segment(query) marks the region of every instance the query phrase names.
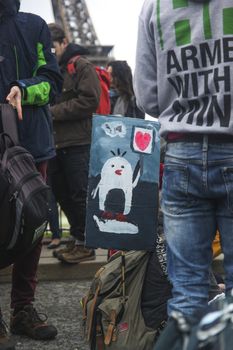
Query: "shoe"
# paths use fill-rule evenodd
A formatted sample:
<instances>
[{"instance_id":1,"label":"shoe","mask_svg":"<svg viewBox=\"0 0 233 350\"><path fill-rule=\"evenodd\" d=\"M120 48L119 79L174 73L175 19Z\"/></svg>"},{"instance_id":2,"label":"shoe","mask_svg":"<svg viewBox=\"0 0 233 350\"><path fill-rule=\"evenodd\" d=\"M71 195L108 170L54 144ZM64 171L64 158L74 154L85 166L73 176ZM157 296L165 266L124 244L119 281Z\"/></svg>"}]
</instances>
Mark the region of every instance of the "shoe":
<instances>
[{"instance_id":1,"label":"shoe","mask_svg":"<svg viewBox=\"0 0 233 350\"><path fill-rule=\"evenodd\" d=\"M75 246L75 241L73 240L71 241L70 241L66 244L65 248L62 248L58 250L54 250L53 252L53 256L59 259L59 256L65 253L67 253L73 250Z\"/></svg>"},{"instance_id":2,"label":"shoe","mask_svg":"<svg viewBox=\"0 0 233 350\"><path fill-rule=\"evenodd\" d=\"M23 309L17 312L15 316L12 315L10 325L10 329L12 334L21 335L25 335L32 339L41 340L51 340L55 338L57 334L57 329L53 325L49 325L46 323L47 317L46 315L42 314L38 314L35 308L31 305L26 305ZM43 315L45 317L44 321L41 317Z\"/></svg>"},{"instance_id":3,"label":"shoe","mask_svg":"<svg viewBox=\"0 0 233 350\"><path fill-rule=\"evenodd\" d=\"M95 251L91 249L88 249L83 246L80 246L76 245L73 249L73 250L67 253L63 253L63 254L59 256L59 260L60 260L63 262L70 264L74 264L79 263L83 261L94 260L95 258Z\"/></svg>"},{"instance_id":4,"label":"shoe","mask_svg":"<svg viewBox=\"0 0 233 350\"><path fill-rule=\"evenodd\" d=\"M54 249L58 248L61 244L61 240L58 238L54 239L49 243L51 244L48 244L47 249Z\"/></svg>"},{"instance_id":5,"label":"shoe","mask_svg":"<svg viewBox=\"0 0 233 350\"><path fill-rule=\"evenodd\" d=\"M15 344L10 338L7 329L7 327L2 317L1 311L0 313L0 350L15 350Z\"/></svg>"}]
</instances>

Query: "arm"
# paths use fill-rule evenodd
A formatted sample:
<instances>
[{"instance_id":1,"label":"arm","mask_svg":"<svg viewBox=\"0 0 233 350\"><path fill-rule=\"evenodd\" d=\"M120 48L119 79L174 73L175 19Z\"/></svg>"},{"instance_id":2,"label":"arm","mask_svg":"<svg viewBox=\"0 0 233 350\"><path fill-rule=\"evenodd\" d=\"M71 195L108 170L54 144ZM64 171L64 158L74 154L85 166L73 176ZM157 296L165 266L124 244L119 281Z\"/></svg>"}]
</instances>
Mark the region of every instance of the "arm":
<instances>
[{"instance_id":1,"label":"arm","mask_svg":"<svg viewBox=\"0 0 233 350\"><path fill-rule=\"evenodd\" d=\"M37 52L37 63L34 69L33 76L27 79L19 79L11 84L12 86L16 85L20 88L22 96L22 105L31 105L42 106L52 101L55 96L61 91L62 87L62 80L56 60L55 56L51 53L51 44L50 33L46 23L43 20L40 30L37 44L36 48ZM38 30L35 27L34 30Z\"/></svg>"},{"instance_id":2,"label":"arm","mask_svg":"<svg viewBox=\"0 0 233 350\"><path fill-rule=\"evenodd\" d=\"M81 119L92 116L93 113L95 113L98 106L101 92L100 82L94 67L90 62L84 62L81 57L76 64L77 75L75 76L75 80L73 92L75 97L59 103L51 107L52 114L55 121L64 121Z\"/></svg>"},{"instance_id":3,"label":"arm","mask_svg":"<svg viewBox=\"0 0 233 350\"><path fill-rule=\"evenodd\" d=\"M134 88L138 107L146 113L152 116L158 116L159 112L157 90L157 62L153 28L154 18L153 8L148 7L143 8L141 15L139 19L138 32L137 46L136 59L136 66L134 76Z\"/></svg>"}]
</instances>

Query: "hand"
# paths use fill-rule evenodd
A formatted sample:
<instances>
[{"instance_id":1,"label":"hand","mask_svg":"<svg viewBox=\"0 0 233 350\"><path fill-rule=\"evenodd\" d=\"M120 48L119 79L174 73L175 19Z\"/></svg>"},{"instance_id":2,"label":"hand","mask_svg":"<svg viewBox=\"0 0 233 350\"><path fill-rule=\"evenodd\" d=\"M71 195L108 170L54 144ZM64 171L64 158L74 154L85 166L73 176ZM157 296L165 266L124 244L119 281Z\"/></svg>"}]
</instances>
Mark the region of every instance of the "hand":
<instances>
[{"instance_id":1,"label":"hand","mask_svg":"<svg viewBox=\"0 0 233 350\"><path fill-rule=\"evenodd\" d=\"M13 107L13 108L17 110L17 112L19 120L21 120L23 119L22 110L21 100L22 96L20 88L17 86L13 86L10 91L6 99Z\"/></svg>"}]
</instances>

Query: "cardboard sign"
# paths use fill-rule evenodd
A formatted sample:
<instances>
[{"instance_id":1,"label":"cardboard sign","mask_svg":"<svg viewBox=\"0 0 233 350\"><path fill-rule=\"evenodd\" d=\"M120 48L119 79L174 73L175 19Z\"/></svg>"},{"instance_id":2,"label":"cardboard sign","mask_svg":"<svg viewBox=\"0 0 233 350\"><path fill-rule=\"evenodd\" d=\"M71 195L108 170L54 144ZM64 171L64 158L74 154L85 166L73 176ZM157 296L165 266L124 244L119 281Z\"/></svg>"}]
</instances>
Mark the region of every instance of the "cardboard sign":
<instances>
[{"instance_id":1,"label":"cardboard sign","mask_svg":"<svg viewBox=\"0 0 233 350\"><path fill-rule=\"evenodd\" d=\"M86 234L86 245L89 247L126 250L153 250L156 236L158 203L158 192L159 172L160 154L159 123L132 118L108 116L94 116L92 138L89 178L89 185L87 207Z\"/></svg>"}]
</instances>

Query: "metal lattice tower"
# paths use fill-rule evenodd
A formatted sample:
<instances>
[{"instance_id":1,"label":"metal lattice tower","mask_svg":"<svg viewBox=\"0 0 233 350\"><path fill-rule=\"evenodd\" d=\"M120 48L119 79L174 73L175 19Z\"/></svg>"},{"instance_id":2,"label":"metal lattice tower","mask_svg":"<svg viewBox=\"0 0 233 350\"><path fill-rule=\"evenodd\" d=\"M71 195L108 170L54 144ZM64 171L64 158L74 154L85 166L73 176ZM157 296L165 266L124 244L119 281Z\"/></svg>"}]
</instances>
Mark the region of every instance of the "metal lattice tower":
<instances>
[{"instance_id":1,"label":"metal lattice tower","mask_svg":"<svg viewBox=\"0 0 233 350\"><path fill-rule=\"evenodd\" d=\"M102 46L99 41L89 12L85 0L51 0L52 4L56 23L60 24L64 29L69 40L73 42L84 46L88 48L92 57L92 61L94 61L99 64L104 64L109 58L109 54L113 47L114 46Z\"/></svg>"}]
</instances>

